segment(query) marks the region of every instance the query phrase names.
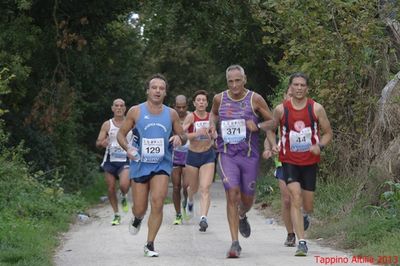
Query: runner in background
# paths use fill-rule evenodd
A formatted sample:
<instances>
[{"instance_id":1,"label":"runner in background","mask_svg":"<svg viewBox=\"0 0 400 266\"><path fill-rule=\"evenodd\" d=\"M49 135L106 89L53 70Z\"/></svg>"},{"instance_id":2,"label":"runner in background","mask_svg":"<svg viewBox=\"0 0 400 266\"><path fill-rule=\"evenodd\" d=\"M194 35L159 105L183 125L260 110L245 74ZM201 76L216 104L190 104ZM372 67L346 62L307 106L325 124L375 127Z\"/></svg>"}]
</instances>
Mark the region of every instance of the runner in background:
<instances>
[{"instance_id":1,"label":"runner in background","mask_svg":"<svg viewBox=\"0 0 400 266\"><path fill-rule=\"evenodd\" d=\"M322 105L307 97L308 91L308 77L303 73L299 72L293 74L289 79L289 85L293 96L277 106L274 111L274 121L279 121L281 141L279 147L279 159L282 163L283 171L283 177L285 180L290 194L291 204L290 211L293 224L296 234L299 240L297 250L294 256L306 256L308 251L307 243L304 238L304 219L301 209L307 214L313 211L314 194L316 187L316 179L320 154L323 149L331 140L333 135L331 127L324 108ZM323 132L322 138L320 132Z\"/></svg>"},{"instance_id":2,"label":"runner in background","mask_svg":"<svg viewBox=\"0 0 400 266\"><path fill-rule=\"evenodd\" d=\"M103 123L96 141L96 147L101 148L106 148L103 161L100 167L104 170L106 183L108 190L108 198L114 213L113 219L111 225L119 225L121 221L121 216L118 211L118 202L116 192L116 180L119 179L119 185L121 193L121 204L124 212L128 212L129 210L126 194L128 193L130 185L129 172L129 160L126 153L117 142L117 133L125 118L126 107L124 101L118 98L114 100L111 109L114 115L112 118ZM130 131L126 138L131 139L132 134Z\"/></svg>"},{"instance_id":3,"label":"runner in background","mask_svg":"<svg viewBox=\"0 0 400 266\"><path fill-rule=\"evenodd\" d=\"M187 196L188 198L187 187L187 183L185 180L185 167L188 149L188 142L184 145L179 147L174 148L173 153L173 168L172 172L171 181L173 185L173 195L172 193L173 202L176 213L176 217L173 223L174 225L178 225L182 224L183 218L188 218L186 214ZM187 98L183 95L178 95L175 99L174 108L178 114L182 126L185 119L189 113L188 110ZM182 210L181 207L181 189L183 195L182 206Z\"/></svg>"},{"instance_id":4,"label":"runner in background","mask_svg":"<svg viewBox=\"0 0 400 266\"><path fill-rule=\"evenodd\" d=\"M190 219L194 214L194 196L200 189L200 213L199 230L204 233L208 227L208 220L207 216L210 205L210 188L213 181L215 164L215 151L213 146L215 137L209 136L209 114L206 110L208 106L208 93L204 90L199 90L194 93L193 100L193 104L195 107L195 111L187 116L184 122L183 129L188 131L188 139L190 141L185 173L189 183L188 192L188 212Z\"/></svg>"}]
</instances>

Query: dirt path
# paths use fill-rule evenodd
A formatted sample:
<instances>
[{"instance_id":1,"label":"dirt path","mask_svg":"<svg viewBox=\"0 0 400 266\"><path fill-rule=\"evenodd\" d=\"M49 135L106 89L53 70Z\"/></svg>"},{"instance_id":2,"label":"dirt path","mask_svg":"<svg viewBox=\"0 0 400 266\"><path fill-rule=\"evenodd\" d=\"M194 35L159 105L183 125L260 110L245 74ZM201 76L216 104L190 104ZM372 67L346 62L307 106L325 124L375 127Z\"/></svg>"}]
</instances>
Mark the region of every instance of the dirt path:
<instances>
[{"instance_id":1,"label":"dirt path","mask_svg":"<svg viewBox=\"0 0 400 266\"><path fill-rule=\"evenodd\" d=\"M226 259L225 255L231 243L226 214L225 194L221 182L215 182L212 187L212 200L209 215L209 227L205 233L199 233L198 228L198 216L182 225L171 225L175 214L172 203L165 205L163 223L158 234L155 244L155 248L161 255L157 258L148 258L143 256L143 248L147 234L147 215L137 236L130 235L128 231L128 223L132 213L123 214L121 226L110 226L112 212L109 204L90 210L91 220L86 223L77 223L72 226L69 232L63 236L63 244L58 250L54 258L55 264L60 266L71 265L164 265L172 266L185 265L279 265L325 265L327 257L334 257L343 260L348 259L348 263L336 263L332 265L350 265L352 259L351 255L321 246L312 241L308 241L309 253L307 257L294 257L295 248L284 247L283 243L286 233L284 227L274 224L266 224L266 218L259 214L257 210L251 210L248 215L252 229L252 233L248 240L240 237L239 241L242 247L242 254L240 259ZM355 265L365 265L360 262ZM195 214L199 210L195 207Z\"/></svg>"}]
</instances>

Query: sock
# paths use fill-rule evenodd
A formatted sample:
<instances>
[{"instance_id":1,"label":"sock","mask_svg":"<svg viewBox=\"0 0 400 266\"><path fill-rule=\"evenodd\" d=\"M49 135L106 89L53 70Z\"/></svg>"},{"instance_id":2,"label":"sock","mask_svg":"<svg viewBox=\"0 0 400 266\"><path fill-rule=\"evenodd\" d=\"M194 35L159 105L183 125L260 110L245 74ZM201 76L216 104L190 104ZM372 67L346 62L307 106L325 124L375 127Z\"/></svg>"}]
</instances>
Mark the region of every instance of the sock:
<instances>
[{"instance_id":1,"label":"sock","mask_svg":"<svg viewBox=\"0 0 400 266\"><path fill-rule=\"evenodd\" d=\"M152 241L148 241L146 245L149 250L154 251L154 242Z\"/></svg>"},{"instance_id":2,"label":"sock","mask_svg":"<svg viewBox=\"0 0 400 266\"><path fill-rule=\"evenodd\" d=\"M307 212L302 208L301 208L301 212L303 216L307 216L310 214Z\"/></svg>"},{"instance_id":3,"label":"sock","mask_svg":"<svg viewBox=\"0 0 400 266\"><path fill-rule=\"evenodd\" d=\"M207 221L207 217L205 216L201 216L200 219L200 221L203 220L203 219Z\"/></svg>"},{"instance_id":4,"label":"sock","mask_svg":"<svg viewBox=\"0 0 400 266\"><path fill-rule=\"evenodd\" d=\"M137 227L141 222L143 218L144 217L140 218L137 218L135 215L133 223L132 222L132 226Z\"/></svg>"},{"instance_id":5,"label":"sock","mask_svg":"<svg viewBox=\"0 0 400 266\"><path fill-rule=\"evenodd\" d=\"M304 241L306 243L305 239L299 239L299 242Z\"/></svg>"}]
</instances>

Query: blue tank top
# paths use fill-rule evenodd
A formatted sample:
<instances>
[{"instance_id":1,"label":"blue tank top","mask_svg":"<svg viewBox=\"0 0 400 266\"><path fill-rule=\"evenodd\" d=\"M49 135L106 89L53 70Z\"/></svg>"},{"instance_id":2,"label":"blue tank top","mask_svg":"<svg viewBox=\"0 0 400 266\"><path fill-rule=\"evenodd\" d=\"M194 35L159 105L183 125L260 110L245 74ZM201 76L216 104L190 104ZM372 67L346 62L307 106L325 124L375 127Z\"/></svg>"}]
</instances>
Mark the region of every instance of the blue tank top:
<instances>
[{"instance_id":1,"label":"blue tank top","mask_svg":"<svg viewBox=\"0 0 400 266\"><path fill-rule=\"evenodd\" d=\"M138 162L134 161L130 161L130 177L135 179L141 177L149 175L160 171L164 171L170 175L172 170L172 145L168 142L172 134L172 123L170 111L170 108L164 105L161 113L157 115L151 114L148 110L147 103L143 103L139 105L140 111L140 116L133 131L134 136L133 145L138 148L138 151L140 155L140 159Z\"/></svg>"}]
</instances>

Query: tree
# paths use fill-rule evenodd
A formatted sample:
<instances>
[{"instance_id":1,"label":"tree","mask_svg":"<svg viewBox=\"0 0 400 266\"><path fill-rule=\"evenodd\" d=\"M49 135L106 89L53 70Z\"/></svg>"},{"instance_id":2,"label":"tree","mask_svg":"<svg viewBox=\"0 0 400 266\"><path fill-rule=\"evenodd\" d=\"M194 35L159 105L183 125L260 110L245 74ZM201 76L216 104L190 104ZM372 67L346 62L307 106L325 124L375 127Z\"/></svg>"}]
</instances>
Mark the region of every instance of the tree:
<instances>
[{"instance_id":1,"label":"tree","mask_svg":"<svg viewBox=\"0 0 400 266\"><path fill-rule=\"evenodd\" d=\"M396 57L396 46L386 30L384 22L379 16L380 8L375 1L360 0L356 1L313 1L301 2L289 0L281 1L270 0L266 1L253 1L253 15L262 23L265 34L263 41L266 46L279 46L283 55L277 60L269 60L270 65L281 78L282 83L291 72L302 71L310 75L312 82L310 94L325 106L332 123L335 133L334 158L331 167L337 172L341 169L343 174L357 166L368 165L373 156L367 153L363 144L366 139L370 138L370 130L373 126L378 98L381 90L391 76L398 71L398 66L393 69L386 66L395 66L389 61Z\"/></svg>"},{"instance_id":2,"label":"tree","mask_svg":"<svg viewBox=\"0 0 400 266\"><path fill-rule=\"evenodd\" d=\"M64 178L65 183L72 184L76 189L85 179L88 171L92 171L95 161L93 156L94 142L102 121L108 117L110 106L114 97L123 97L129 103L138 98L136 89L142 85L139 76L143 48L139 36L139 31L127 22L133 8L131 1L45 1L37 2L22 0L20 1L5 1L1 2L2 14L0 18L0 45L1 49L0 60L16 77L9 83L10 93L4 97L3 105L10 112L4 116L8 130L13 133L12 140L15 145L23 139L30 150L26 158L33 163L33 169L40 169L53 173L58 170Z\"/></svg>"}]
</instances>

